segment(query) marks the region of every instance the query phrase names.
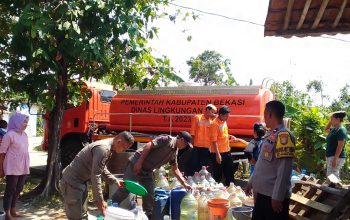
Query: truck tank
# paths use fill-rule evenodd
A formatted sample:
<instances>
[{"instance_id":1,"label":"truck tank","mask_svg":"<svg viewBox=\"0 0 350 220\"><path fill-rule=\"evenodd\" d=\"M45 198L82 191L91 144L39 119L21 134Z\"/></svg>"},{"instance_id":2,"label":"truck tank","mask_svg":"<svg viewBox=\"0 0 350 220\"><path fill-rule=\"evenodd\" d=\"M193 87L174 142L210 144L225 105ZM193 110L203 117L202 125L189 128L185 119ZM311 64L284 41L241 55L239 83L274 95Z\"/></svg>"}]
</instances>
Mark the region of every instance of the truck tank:
<instances>
[{"instance_id":1,"label":"truck tank","mask_svg":"<svg viewBox=\"0 0 350 220\"><path fill-rule=\"evenodd\" d=\"M253 124L258 121L263 121L263 116L265 104L274 98L270 90L257 86L252 86L216 87L212 86L208 87L203 86L201 87L179 87L157 88L154 90L136 90L118 91L118 93L112 100L110 108L110 123L107 129L117 131L128 130L153 134L166 133L175 134L181 130L190 130L192 117L194 115L203 113L206 105L210 103L219 108L224 105L230 106L231 112L230 117L227 123L229 128L229 133L236 136L251 138L253 134Z\"/></svg>"}]
</instances>

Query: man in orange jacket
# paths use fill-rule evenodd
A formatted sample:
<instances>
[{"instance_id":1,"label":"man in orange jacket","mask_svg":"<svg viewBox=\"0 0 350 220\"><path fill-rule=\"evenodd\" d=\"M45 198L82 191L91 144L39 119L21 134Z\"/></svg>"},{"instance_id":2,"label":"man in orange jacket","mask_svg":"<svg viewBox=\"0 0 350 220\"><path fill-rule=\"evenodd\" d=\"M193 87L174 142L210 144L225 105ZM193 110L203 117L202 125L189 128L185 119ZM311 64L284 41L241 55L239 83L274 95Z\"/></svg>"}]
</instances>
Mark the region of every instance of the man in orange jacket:
<instances>
[{"instance_id":1,"label":"man in orange jacket","mask_svg":"<svg viewBox=\"0 0 350 220\"><path fill-rule=\"evenodd\" d=\"M194 138L194 147L192 150L191 155L188 166L188 172L185 174L188 176L193 176L195 172L197 172L204 166L210 166L211 170L210 161L210 154L209 150L210 144L210 126L213 120L216 116L217 109L213 104L208 104L205 109L204 114L195 115L192 119L192 124L190 133Z\"/></svg>"},{"instance_id":2,"label":"man in orange jacket","mask_svg":"<svg viewBox=\"0 0 350 220\"><path fill-rule=\"evenodd\" d=\"M210 152L210 156L213 167L213 177L216 182L221 182L222 174L224 174L225 180L225 185L228 186L230 182L234 182L234 175L238 167L238 163L234 163L230 152L230 148L229 141L232 140L234 141L236 138L228 133L228 127L226 122L228 119L230 114L230 110L228 106L223 106L219 109L218 118L214 119L210 127L210 137L211 143Z\"/></svg>"}]
</instances>

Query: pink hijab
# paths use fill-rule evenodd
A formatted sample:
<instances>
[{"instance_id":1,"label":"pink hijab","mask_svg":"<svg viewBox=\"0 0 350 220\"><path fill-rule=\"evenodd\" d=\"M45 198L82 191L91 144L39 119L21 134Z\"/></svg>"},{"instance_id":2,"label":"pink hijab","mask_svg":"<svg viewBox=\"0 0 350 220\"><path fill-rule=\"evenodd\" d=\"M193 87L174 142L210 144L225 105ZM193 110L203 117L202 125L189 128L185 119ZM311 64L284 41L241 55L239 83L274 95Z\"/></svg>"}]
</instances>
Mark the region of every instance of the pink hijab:
<instances>
[{"instance_id":1,"label":"pink hijab","mask_svg":"<svg viewBox=\"0 0 350 220\"><path fill-rule=\"evenodd\" d=\"M30 118L29 117L29 116L23 114L18 112L16 112L10 117L7 129L7 131L13 130L17 132L22 132L23 127L23 123Z\"/></svg>"}]
</instances>

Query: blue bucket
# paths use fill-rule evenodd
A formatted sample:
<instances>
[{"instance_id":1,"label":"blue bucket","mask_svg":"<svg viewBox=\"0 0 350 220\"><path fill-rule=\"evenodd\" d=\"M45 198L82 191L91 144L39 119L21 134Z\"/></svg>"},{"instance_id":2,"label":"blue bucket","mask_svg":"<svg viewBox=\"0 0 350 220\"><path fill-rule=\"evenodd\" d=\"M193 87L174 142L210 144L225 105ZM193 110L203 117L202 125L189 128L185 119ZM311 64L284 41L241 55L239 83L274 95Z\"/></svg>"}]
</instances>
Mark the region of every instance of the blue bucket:
<instances>
[{"instance_id":1,"label":"blue bucket","mask_svg":"<svg viewBox=\"0 0 350 220\"><path fill-rule=\"evenodd\" d=\"M156 195L155 197L154 204L155 202L154 212L153 210L154 219L163 219L164 215L169 214L169 196L167 195Z\"/></svg>"},{"instance_id":2,"label":"blue bucket","mask_svg":"<svg viewBox=\"0 0 350 220\"><path fill-rule=\"evenodd\" d=\"M154 192L155 196L160 195L165 195L169 196L170 192L169 190L166 190L162 188L158 187L156 187Z\"/></svg>"},{"instance_id":3,"label":"blue bucket","mask_svg":"<svg viewBox=\"0 0 350 220\"><path fill-rule=\"evenodd\" d=\"M181 188L176 188L171 191L170 196L171 215L171 219L174 220L179 220L180 218L180 205L183 198L187 193L187 192L184 188L180 187Z\"/></svg>"}]
</instances>

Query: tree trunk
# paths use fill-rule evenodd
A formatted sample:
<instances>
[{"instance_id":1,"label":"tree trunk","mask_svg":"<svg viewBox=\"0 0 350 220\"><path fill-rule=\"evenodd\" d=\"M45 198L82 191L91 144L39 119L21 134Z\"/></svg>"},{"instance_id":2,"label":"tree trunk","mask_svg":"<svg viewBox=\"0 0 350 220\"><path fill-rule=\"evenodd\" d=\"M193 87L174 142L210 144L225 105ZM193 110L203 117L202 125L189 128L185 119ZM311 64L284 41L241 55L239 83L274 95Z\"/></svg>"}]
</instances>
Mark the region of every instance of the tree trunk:
<instances>
[{"instance_id":1,"label":"tree trunk","mask_svg":"<svg viewBox=\"0 0 350 220\"><path fill-rule=\"evenodd\" d=\"M42 196L46 198L51 194L58 192L58 182L61 175L59 150L60 142L60 132L63 115L64 107L67 102L67 85L68 79L67 68L64 62L65 61L61 61L61 69L58 75L58 83L57 88L55 92L55 106L50 114L49 124L48 147L48 154L46 170L44 177L38 186L22 198L29 199L37 195Z\"/></svg>"}]
</instances>

